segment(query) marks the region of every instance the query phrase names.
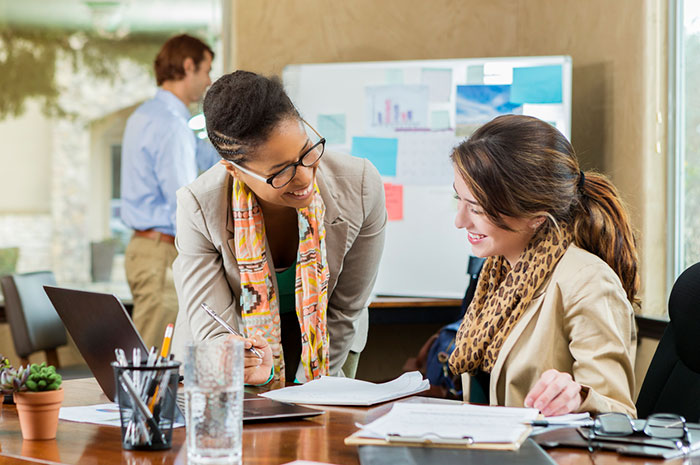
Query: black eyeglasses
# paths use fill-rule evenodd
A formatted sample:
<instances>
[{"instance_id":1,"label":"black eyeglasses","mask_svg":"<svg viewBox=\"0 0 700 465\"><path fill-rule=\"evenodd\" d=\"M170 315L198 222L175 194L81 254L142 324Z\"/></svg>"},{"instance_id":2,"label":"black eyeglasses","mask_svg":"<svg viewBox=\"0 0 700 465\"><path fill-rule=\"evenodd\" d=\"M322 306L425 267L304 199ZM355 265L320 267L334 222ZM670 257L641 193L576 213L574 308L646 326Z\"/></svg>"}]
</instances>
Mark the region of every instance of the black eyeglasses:
<instances>
[{"instance_id":1,"label":"black eyeglasses","mask_svg":"<svg viewBox=\"0 0 700 465\"><path fill-rule=\"evenodd\" d=\"M322 156L325 150L326 139L320 136L320 134L310 125L303 119L301 120L321 139L300 156L298 161L288 165L276 173L266 178L245 168L234 162L228 161L232 165L251 176L257 179L265 182L274 188L279 189L290 183L296 174L297 167L300 165L306 167L310 167L316 164Z\"/></svg>"},{"instance_id":2,"label":"black eyeglasses","mask_svg":"<svg viewBox=\"0 0 700 465\"><path fill-rule=\"evenodd\" d=\"M690 438L685 418L679 415L662 413L650 415L644 423L644 427L640 429L630 417L623 413L605 413L596 416L593 426L589 429L588 438L588 447L590 452L594 451L593 441L599 437L625 437L640 432L651 438L673 440L674 445L686 456L690 449Z\"/></svg>"}]
</instances>

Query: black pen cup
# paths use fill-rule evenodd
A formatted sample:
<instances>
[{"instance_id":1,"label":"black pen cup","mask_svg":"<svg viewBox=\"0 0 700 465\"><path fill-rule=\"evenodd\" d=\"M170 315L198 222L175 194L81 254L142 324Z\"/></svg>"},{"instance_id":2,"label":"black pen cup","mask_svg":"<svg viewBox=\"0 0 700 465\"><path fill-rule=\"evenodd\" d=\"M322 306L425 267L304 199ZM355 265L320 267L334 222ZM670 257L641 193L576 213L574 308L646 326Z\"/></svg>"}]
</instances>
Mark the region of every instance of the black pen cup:
<instances>
[{"instance_id":1,"label":"black pen cup","mask_svg":"<svg viewBox=\"0 0 700 465\"><path fill-rule=\"evenodd\" d=\"M154 366L119 365L116 361L112 363L116 386L116 398L120 412L122 447L128 450L159 450L170 449L172 444L172 431L177 415L176 401L179 378L179 362L168 361L162 365Z\"/></svg>"}]
</instances>

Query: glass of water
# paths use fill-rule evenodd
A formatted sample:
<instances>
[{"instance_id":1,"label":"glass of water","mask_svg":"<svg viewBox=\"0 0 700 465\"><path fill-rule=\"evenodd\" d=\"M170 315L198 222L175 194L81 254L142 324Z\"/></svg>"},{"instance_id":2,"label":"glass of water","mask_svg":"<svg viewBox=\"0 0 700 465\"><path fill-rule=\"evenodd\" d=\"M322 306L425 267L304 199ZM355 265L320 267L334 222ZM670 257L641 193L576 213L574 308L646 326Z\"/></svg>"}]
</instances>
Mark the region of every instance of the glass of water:
<instances>
[{"instance_id":1,"label":"glass of water","mask_svg":"<svg viewBox=\"0 0 700 465\"><path fill-rule=\"evenodd\" d=\"M185 358L185 380L187 450L189 462L199 464L240 464L242 457L242 420L244 367L243 362L243 341L232 338L198 342L187 346Z\"/></svg>"}]
</instances>

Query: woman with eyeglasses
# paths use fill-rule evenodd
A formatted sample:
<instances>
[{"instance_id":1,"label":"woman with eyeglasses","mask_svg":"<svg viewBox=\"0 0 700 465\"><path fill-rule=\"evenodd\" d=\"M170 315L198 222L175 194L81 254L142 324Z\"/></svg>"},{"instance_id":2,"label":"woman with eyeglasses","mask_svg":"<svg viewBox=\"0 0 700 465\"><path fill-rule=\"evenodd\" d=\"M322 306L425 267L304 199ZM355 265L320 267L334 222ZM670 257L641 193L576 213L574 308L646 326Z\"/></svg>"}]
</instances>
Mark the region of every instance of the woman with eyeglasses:
<instances>
[{"instance_id":1,"label":"woman with eyeglasses","mask_svg":"<svg viewBox=\"0 0 700 465\"><path fill-rule=\"evenodd\" d=\"M367 334L367 305L378 270L387 219L382 182L377 170L367 160L325 151L325 139L299 115L279 80L241 70L221 77L208 89L203 106L209 138L224 160L178 193L176 246L179 251L173 269L180 305L174 336L174 351L181 354L187 342L226 337L228 333L200 308L202 301L248 338L247 342L264 352L262 360L246 352L246 382L257 385L275 379L304 382L325 375L354 376L358 356Z\"/></svg>"},{"instance_id":2,"label":"woman with eyeglasses","mask_svg":"<svg viewBox=\"0 0 700 465\"><path fill-rule=\"evenodd\" d=\"M471 401L500 405L537 408L546 416L577 412L624 412L634 416L636 412L633 401L636 334L633 308L639 284L635 243L628 217L614 186L601 174L581 171L571 143L555 128L542 120L522 115L506 115L492 120L455 148L451 156L454 169L454 187L459 205L455 225L466 230L473 255L488 257L481 272L476 291L456 337L456 347L448 362L453 372L470 374L464 387Z\"/></svg>"}]
</instances>

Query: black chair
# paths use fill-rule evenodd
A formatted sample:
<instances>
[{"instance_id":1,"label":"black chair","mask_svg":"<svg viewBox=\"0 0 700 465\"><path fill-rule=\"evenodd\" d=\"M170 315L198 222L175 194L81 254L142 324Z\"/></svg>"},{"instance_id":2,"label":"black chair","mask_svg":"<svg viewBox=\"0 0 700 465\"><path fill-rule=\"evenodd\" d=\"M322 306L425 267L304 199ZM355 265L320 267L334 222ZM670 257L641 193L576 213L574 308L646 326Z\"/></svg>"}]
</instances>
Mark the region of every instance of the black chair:
<instances>
[{"instance_id":1,"label":"black chair","mask_svg":"<svg viewBox=\"0 0 700 465\"><path fill-rule=\"evenodd\" d=\"M41 271L32 273L7 275L2 277L0 281L5 302L5 311L10 328L16 353L20 357L22 365L28 364L30 355L39 351L46 351L47 363L60 368L56 348L67 344L67 337L65 327L43 289L43 285L57 285L52 271Z\"/></svg>"},{"instance_id":2,"label":"black chair","mask_svg":"<svg viewBox=\"0 0 700 465\"><path fill-rule=\"evenodd\" d=\"M700 262L683 271L674 284L669 299L669 314L670 320L656 350L644 380L636 405L639 418L645 418L654 413L673 413L681 415L691 422L698 422L700 418Z\"/></svg>"},{"instance_id":3,"label":"black chair","mask_svg":"<svg viewBox=\"0 0 700 465\"><path fill-rule=\"evenodd\" d=\"M466 311L473 298L480 273L486 259L473 256L470 256L468 260L467 273L470 278L469 284L462 301L460 316L458 320L462 319L466 313Z\"/></svg>"}]
</instances>

